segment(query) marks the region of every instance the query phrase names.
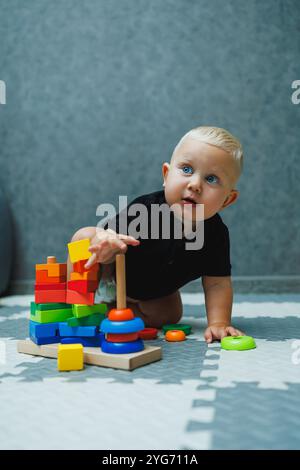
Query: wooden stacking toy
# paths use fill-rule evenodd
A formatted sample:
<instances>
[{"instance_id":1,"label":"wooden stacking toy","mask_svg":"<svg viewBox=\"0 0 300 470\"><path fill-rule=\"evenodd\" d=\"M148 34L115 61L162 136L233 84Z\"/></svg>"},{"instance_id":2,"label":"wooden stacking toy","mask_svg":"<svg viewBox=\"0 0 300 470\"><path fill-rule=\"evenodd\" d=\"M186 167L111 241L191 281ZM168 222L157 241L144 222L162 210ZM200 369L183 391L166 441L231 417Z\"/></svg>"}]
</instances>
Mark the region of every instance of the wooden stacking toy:
<instances>
[{"instance_id":1,"label":"wooden stacking toy","mask_svg":"<svg viewBox=\"0 0 300 470\"><path fill-rule=\"evenodd\" d=\"M18 352L33 355L54 358L58 358L58 370L62 371L79 370L83 369L83 363L107 367L130 370L161 359L161 347L153 346L145 346L139 335L144 328L144 324L141 318L135 317L131 309L126 307L125 255L116 255L117 306L111 309L106 319L107 305L103 303L95 305L94 298L99 280L99 263L86 270L85 265L91 254L88 250L90 243L89 239L68 243L69 255L74 268L67 281L67 263L57 263L55 256L49 256L46 264L36 264L35 302L31 302L30 310L29 333L30 339L18 341Z\"/></svg>"},{"instance_id":2,"label":"wooden stacking toy","mask_svg":"<svg viewBox=\"0 0 300 470\"><path fill-rule=\"evenodd\" d=\"M108 318L104 320L101 326L102 332L106 334L106 336L101 345L102 351L111 354L123 354L141 351L144 349L144 343L138 336L139 331L143 330L145 326L143 321L140 317L135 317L133 311L126 306L126 289L125 266L125 254L118 254L116 257L116 274L117 296L117 308L110 310Z\"/></svg>"}]
</instances>

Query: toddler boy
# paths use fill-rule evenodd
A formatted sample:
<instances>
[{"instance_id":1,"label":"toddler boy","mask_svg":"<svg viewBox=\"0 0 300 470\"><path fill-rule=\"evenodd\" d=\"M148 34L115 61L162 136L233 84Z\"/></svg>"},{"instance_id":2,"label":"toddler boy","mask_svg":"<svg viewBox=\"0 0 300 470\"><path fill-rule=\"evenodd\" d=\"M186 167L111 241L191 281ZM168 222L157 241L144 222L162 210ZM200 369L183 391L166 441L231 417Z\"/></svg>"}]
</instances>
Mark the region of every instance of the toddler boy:
<instances>
[{"instance_id":1,"label":"toddler boy","mask_svg":"<svg viewBox=\"0 0 300 470\"><path fill-rule=\"evenodd\" d=\"M90 250L92 254L85 267L98 263L102 265L104 279L114 275L114 261L117 253L126 253L126 274L127 304L135 314L143 319L146 326L159 328L163 325L177 323L182 317L182 304L179 288L191 281L201 277L204 292L208 325L203 336L208 343L228 335L239 335L244 334L231 325L231 317L233 294L231 279L230 251L228 230L218 213L235 202L239 196L235 187L242 170L243 153L240 142L227 131L221 128L200 126L186 133L175 148L170 163L165 162L162 166L163 184L164 190L155 192L138 197L128 205L127 210L134 204L143 204L150 212L152 204L165 204L169 206L181 208L184 218L190 220L193 228L197 227L199 222L197 204L203 204L205 221L201 223L204 231L204 242L202 248L187 250L186 232L181 239L172 236L168 239L162 237L160 232L158 238L137 238L118 232L119 214L116 219L117 225L116 232L108 228L108 224L102 229L94 227L84 227L74 234L72 241L89 238L91 242ZM115 307L114 301L108 307Z\"/></svg>"}]
</instances>

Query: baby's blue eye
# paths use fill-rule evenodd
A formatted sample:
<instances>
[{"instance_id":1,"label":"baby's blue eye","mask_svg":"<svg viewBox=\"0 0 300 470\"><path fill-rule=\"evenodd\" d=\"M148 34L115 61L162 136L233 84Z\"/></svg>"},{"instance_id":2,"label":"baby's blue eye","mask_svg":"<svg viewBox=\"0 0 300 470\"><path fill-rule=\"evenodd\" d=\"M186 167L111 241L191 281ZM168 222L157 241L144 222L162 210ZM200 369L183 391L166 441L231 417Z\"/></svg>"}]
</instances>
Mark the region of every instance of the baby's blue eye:
<instances>
[{"instance_id":1,"label":"baby's blue eye","mask_svg":"<svg viewBox=\"0 0 300 470\"><path fill-rule=\"evenodd\" d=\"M215 184L218 183L219 180L217 176L213 175L210 175L206 177L207 182L211 184Z\"/></svg>"},{"instance_id":2,"label":"baby's blue eye","mask_svg":"<svg viewBox=\"0 0 300 470\"><path fill-rule=\"evenodd\" d=\"M182 167L183 172L186 174L192 174L193 170L192 167L191 167L187 165L186 165Z\"/></svg>"}]
</instances>

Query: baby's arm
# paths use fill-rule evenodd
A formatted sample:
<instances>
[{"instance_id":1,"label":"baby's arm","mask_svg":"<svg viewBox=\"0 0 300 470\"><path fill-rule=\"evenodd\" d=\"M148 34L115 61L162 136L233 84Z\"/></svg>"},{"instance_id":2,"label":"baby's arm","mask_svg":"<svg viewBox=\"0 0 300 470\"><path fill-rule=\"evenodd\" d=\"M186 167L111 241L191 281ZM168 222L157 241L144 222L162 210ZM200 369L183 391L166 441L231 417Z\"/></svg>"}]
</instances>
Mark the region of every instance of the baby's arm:
<instances>
[{"instance_id":1,"label":"baby's arm","mask_svg":"<svg viewBox=\"0 0 300 470\"><path fill-rule=\"evenodd\" d=\"M219 277L207 276L203 276L202 281L205 297L205 303L207 315L208 326L205 331L204 336L206 341L209 343L216 339L221 339L224 337L229 335L236 336L244 335L245 334L231 325L231 318L233 295L232 285L230 276Z\"/></svg>"},{"instance_id":2,"label":"baby's arm","mask_svg":"<svg viewBox=\"0 0 300 470\"><path fill-rule=\"evenodd\" d=\"M117 233L110 229L104 229L96 227L83 227L74 234L71 240L72 242L88 238L90 239L90 245L89 250L92 254L85 266L87 269L96 263L107 264L114 263L116 254L121 253L125 253L127 250L127 245L131 245L136 246L140 244L140 241L135 239L132 237ZM68 279L72 269L72 265L68 257Z\"/></svg>"}]
</instances>

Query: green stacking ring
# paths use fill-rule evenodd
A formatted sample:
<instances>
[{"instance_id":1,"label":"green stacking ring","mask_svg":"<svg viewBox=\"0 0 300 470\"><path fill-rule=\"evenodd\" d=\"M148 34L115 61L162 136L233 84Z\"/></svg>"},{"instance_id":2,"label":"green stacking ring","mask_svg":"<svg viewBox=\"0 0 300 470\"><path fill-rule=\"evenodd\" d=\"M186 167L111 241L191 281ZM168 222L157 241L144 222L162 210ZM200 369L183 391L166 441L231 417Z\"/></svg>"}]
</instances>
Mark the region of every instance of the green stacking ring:
<instances>
[{"instance_id":1,"label":"green stacking ring","mask_svg":"<svg viewBox=\"0 0 300 470\"><path fill-rule=\"evenodd\" d=\"M226 336L228 337L224 337L221 341L221 348L225 350L237 350L239 351L252 349L256 348L256 344L253 338L254 337L246 336Z\"/></svg>"},{"instance_id":2,"label":"green stacking ring","mask_svg":"<svg viewBox=\"0 0 300 470\"><path fill-rule=\"evenodd\" d=\"M171 324L167 325L164 325L162 328L163 333L165 334L167 331L172 330L179 330L183 331L186 335L189 335L191 332L192 326L185 324Z\"/></svg>"}]
</instances>

